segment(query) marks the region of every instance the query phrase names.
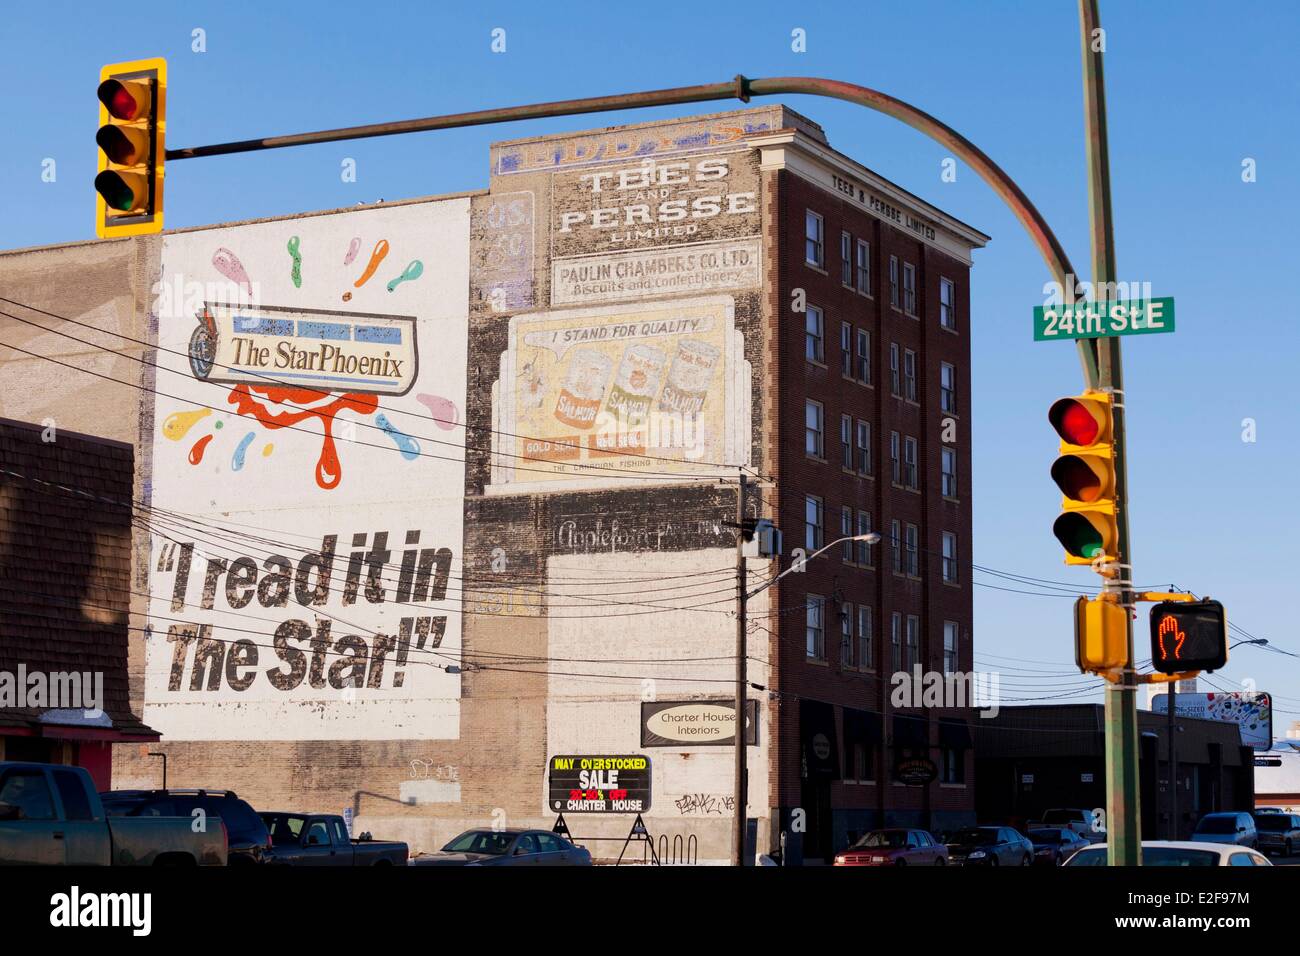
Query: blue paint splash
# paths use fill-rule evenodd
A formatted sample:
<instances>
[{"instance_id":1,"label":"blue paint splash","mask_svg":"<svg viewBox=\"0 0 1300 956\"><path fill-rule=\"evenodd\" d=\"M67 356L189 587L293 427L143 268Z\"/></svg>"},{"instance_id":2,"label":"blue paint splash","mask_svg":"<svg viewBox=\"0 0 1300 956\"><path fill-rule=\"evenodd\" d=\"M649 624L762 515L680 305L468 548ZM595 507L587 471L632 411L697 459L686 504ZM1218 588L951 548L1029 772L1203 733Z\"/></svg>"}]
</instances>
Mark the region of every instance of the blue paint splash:
<instances>
[{"instance_id":1,"label":"blue paint splash","mask_svg":"<svg viewBox=\"0 0 1300 956\"><path fill-rule=\"evenodd\" d=\"M234 472L240 471L244 467L246 450L255 437L256 433L250 430L241 440L233 453L231 467Z\"/></svg>"},{"instance_id":2,"label":"blue paint splash","mask_svg":"<svg viewBox=\"0 0 1300 956\"><path fill-rule=\"evenodd\" d=\"M415 439L397 429L387 418L384 414L380 413L376 418L376 424L393 440L404 459L410 461L420 456L420 445Z\"/></svg>"}]
</instances>

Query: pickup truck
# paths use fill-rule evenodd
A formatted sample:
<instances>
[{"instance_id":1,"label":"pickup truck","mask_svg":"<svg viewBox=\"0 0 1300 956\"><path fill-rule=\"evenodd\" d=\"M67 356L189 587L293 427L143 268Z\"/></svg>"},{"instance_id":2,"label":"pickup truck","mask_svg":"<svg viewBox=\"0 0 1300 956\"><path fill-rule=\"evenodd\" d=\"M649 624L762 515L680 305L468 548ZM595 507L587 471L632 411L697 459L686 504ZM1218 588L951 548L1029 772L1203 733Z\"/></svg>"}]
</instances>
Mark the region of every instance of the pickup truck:
<instances>
[{"instance_id":1,"label":"pickup truck","mask_svg":"<svg viewBox=\"0 0 1300 956\"><path fill-rule=\"evenodd\" d=\"M266 861L271 864L309 866L340 866L344 867L408 865L409 847L405 842L375 841L364 834L362 839L352 840L340 815L279 812L262 812L261 816L271 834L271 848Z\"/></svg>"},{"instance_id":2,"label":"pickup truck","mask_svg":"<svg viewBox=\"0 0 1300 956\"><path fill-rule=\"evenodd\" d=\"M79 767L38 763L0 762L0 864L132 866L224 866L227 861L227 836L224 824L194 833L191 819L180 817L108 817L87 771Z\"/></svg>"}]
</instances>

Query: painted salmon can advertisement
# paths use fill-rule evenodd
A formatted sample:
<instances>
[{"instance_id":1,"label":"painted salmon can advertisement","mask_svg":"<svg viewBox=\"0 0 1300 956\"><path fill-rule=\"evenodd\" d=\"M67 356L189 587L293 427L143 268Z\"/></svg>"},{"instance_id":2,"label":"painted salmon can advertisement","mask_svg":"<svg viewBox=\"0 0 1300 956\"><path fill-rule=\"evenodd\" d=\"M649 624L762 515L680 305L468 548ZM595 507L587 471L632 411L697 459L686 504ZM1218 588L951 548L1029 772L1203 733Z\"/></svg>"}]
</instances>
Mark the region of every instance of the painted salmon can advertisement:
<instances>
[{"instance_id":1,"label":"painted salmon can advertisement","mask_svg":"<svg viewBox=\"0 0 1300 956\"><path fill-rule=\"evenodd\" d=\"M508 347L501 356L499 377L493 388L493 477L488 492L556 490L678 480L683 476L718 473L718 466L748 464L752 369L744 354L743 336L736 328L732 296L708 296L664 302L531 313L511 317Z\"/></svg>"},{"instance_id":2,"label":"painted salmon can advertisement","mask_svg":"<svg viewBox=\"0 0 1300 956\"><path fill-rule=\"evenodd\" d=\"M182 233L164 237L155 303L157 383L150 399L152 479L144 487L150 535L149 598L145 663L145 720L172 740L457 739L459 731L460 674L445 665L460 649L468 290L469 202L453 199Z\"/></svg>"}]
</instances>

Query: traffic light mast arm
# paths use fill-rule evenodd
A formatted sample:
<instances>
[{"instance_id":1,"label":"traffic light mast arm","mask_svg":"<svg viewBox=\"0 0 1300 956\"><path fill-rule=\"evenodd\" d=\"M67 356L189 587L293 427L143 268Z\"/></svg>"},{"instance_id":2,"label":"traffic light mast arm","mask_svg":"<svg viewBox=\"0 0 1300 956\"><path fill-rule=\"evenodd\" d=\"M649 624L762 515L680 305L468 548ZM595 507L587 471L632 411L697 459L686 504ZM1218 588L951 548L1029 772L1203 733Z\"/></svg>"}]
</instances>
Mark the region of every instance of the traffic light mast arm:
<instances>
[{"instance_id":1,"label":"traffic light mast arm","mask_svg":"<svg viewBox=\"0 0 1300 956\"><path fill-rule=\"evenodd\" d=\"M1200 600L1190 593L1178 592L1134 592L1134 601L1149 602L1169 602L1190 603Z\"/></svg>"}]
</instances>

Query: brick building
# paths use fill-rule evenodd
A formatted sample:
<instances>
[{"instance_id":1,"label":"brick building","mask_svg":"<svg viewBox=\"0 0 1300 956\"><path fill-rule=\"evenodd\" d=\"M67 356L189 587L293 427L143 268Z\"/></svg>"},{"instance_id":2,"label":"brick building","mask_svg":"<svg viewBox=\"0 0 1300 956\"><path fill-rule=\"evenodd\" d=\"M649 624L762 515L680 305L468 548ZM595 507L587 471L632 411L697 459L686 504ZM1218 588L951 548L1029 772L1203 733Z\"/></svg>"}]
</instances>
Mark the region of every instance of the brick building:
<instances>
[{"instance_id":1,"label":"brick building","mask_svg":"<svg viewBox=\"0 0 1300 956\"><path fill-rule=\"evenodd\" d=\"M888 696L894 671L971 671L969 264L986 237L832 149L818 125L780 105L494 144L486 191L0 255L0 286L25 290L6 308L46 330L5 321L6 342L79 367L129 354L144 361L113 373L136 389L87 379L77 402L60 397L77 372L0 347L6 415L34 423L54 414L70 428L134 444L136 522L130 646L131 703L158 732L176 785L233 787L257 806L353 811L359 827L430 849L469 825L550 825L564 802L546 787L551 756L640 755L650 758L645 825L669 859L726 860L731 837L736 477L741 467L762 478L750 510L782 526L786 554L749 565L754 586L841 534L879 530L880 545L831 549L751 602L750 679L755 686L748 809L764 851L788 835L788 858L821 857L879 822L949 826L972 821L974 772L964 708L893 707ZM567 822L577 838L626 836L629 815L571 812ZM65 282L53 303L38 278L91 271L114 287L83 303ZM156 765L135 749L120 749L115 786L156 784ZM894 779L901 760L932 762L939 778L916 787Z\"/></svg>"}]
</instances>

